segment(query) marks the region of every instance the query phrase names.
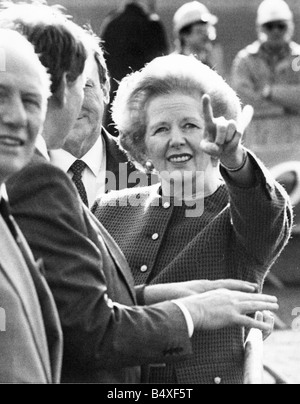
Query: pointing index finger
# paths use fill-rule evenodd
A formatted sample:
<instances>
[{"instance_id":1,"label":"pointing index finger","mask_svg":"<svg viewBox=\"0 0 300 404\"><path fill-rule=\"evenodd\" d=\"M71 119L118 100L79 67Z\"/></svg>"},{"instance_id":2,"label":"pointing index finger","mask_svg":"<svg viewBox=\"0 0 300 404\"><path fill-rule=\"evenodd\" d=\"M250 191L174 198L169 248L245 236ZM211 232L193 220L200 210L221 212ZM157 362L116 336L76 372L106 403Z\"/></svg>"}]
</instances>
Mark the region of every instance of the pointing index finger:
<instances>
[{"instance_id":1,"label":"pointing index finger","mask_svg":"<svg viewBox=\"0 0 300 404\"><path fill-rule=\"evenodd\" d=\"M205 138L210 142L214 142L216 137L216 125L214 122L213 110L212 108L210 96L206 93L202 98L202 102L203 114L205 125Z\"/></svg>"},{"instance_id":2,"label":"pointing index finger","mask_svg":"<svg viewBox=\"0 0 300 404\"><path fill-rule=\"evenodd\" d=\"M207 94L205 94L202 98L203 114L206 125L214 125L213 118L213 113L210 96Z\"/></svg>"}]
</instances>

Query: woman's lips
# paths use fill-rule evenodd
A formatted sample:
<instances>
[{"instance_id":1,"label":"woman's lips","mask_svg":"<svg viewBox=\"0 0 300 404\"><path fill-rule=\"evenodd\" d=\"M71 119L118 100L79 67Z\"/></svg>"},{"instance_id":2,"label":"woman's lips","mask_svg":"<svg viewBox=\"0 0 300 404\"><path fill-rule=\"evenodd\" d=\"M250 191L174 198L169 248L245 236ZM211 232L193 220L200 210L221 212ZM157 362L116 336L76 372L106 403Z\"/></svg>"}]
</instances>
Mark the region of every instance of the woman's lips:
<instances>
[{"instance_id":1,"label":"woman's lips","mask_svg":"<svg viewBox=\"0 0 300 404\"><path fill-rule=\"evenodd\" d=\"M182 154L180 155L173 155L169 157L168 158L167 160L172 163L185 163L191 160L192 158L192 156L188 154Z\"/></svg>"}]
</instances>

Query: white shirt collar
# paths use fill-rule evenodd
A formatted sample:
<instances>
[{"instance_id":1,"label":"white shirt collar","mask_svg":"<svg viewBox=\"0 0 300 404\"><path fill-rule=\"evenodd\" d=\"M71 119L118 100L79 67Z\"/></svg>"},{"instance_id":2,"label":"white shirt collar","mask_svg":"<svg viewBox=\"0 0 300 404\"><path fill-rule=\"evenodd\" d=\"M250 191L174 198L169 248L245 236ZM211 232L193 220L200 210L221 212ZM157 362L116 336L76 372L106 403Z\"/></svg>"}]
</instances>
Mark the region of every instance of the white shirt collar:
<instances>
[{"instance_id":1,"label":"white shirt collar","mask_svg":"<svg viewBox=\"0 0 300 404\"><path fill-rule=\"evenodd\" d=\"M100 170L102 166L104 146L104 141L101 135L99 137L94 145L80 160L84 161L89 168L96 177L99 175ZM78 159L68 152L64 150L60 149L60 150L51 151L50 154L52 163L62 169L63 171L68 172L73 163Z\"/></svg>"},{"instance_id":2,"label":"white shirt collar","mask_svg":"<svg viewBox=\"0 0 300 404\"><path fill-rule=\"evenodd\" d=\"M2 200L3 199L7 204L9 200L6 187L5 183L4 183L0 185L0 203Z\"/></svg>"},{"instance_id":3,"label":"white shirt collar","mask_svg":"<svg viewBox=\"0 0 300 404\"><path fill-rule=\"evenodd\" d=\"M81 160L85 162L87 166L88 166L95 176L98 176L102 165L104 146L104 139L100 135L94 146L83 156Z\"/></svg>"},{"instance_id":4,"label":"white shirt collar","mask_svg":"<svg viewBox=\"0 0 300 404\"><path fill-rule=\"evenodd\" d=\"M47 161L50 161L50 157L49 156L45 139L41 136L43 135L38 135L38 136L36 140L35 146L41 154L45 157Z\"/></svg>"},{"instance_id":5,"label":"white shirt collar","mask_svg":"<svg viewBox=\"0 0 300 404\"><path fill-rule=\"evenodd\" d=\"M6 200L8 200L6 189L6 188L5 184L1 184L0 187L0 202L2 198L2 197Z\"/></svg>"}]
</instances>

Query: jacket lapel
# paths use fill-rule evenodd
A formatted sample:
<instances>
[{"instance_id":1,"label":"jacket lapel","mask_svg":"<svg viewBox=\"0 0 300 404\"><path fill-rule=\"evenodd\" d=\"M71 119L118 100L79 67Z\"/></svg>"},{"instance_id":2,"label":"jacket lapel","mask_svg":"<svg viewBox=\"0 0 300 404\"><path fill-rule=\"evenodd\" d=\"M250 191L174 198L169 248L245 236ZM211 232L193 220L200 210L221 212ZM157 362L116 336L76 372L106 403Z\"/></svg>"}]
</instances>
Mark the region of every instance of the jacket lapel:
<instances>
[{"instance_id":1,"label":"jacket lapel","mask_svg":"<svg viewBox=\"0 0 300 404\"><path fill-rule=\"evenodd\" d=\"M60 382L62 363L63 352L62 333L59 317L53 297L49 287L44 277L39 272L39 270L42 266L42 261L36 263L24 237L13 218L11 218L17 231L19 240L19 245L35 286L42 311L44 323L46 331L48 347L50 356L51 371L52 377L52 382L56 384Z\"/></svg>"},{"instance_id":2,"label":"jacket lapel","mask_svg":"<svg viewBox=\"0 0 300 404\"><path fill-rule=\"evenodd\" d=\"M50 384L52 382L48 349L44 326L42 319L42 314L39 301L33 281L25 261L15 241L7 227L2 217L0 215L1 241L3 247L1 251L0 258L1 267L10 281L23 304L27 320L31 327L33 338L40 356L41 361L43 365L46 377L46 378ZM8 268L8 263L10 264Z\"/></svg>"},{"instance_id":3,"label":"jacket lapel","mask_svg":"<svg viewBox=\"0 0 300 404\"><path fill-rule=\"evenodd\" d=\"M102 225L86 207L82 204L84 210L88 216L92 225L98 235L99 232L106 246L111 257L114 261L119 272L122 276L128 288L128 290L134 302L136 302L136 296L134 290L134 282L130 268L128 263L124 255L120 249L115 241L107 231Z\"/></svg>"}]
</instances>

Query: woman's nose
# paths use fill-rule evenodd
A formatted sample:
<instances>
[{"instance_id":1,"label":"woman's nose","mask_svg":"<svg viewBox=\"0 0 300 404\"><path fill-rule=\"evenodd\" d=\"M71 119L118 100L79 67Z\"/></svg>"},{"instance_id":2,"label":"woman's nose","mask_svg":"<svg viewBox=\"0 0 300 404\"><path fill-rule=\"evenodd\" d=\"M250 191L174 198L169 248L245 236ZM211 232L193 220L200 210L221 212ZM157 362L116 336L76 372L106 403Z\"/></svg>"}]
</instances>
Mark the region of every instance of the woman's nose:
<instances>
[{"instance_id":1,"label":"woman's nose","mask_svg":"<svg viewBox=\"0 0 300 404\"><path fill-rule=\"evenodd\" d=\"M173 147L178 147L185 144L186 142L184 135L180 129L178 128L171 130L171 135L170 146Z\"/></svg>"},{"instance_id":2,"label":"woman's nose","mask_svg":"<svg viewBox=\"0 0 300 404\"><path fill-rule=\"evenodd\" d=\"M6 101L4 105L2 105L0 115L1 113L1 119L3 123L9 126L16 127L22 127L26 126L27 119L27 115L23 102L21 98L17 96L15 96Z\"/></svg>"}]
</instances>

